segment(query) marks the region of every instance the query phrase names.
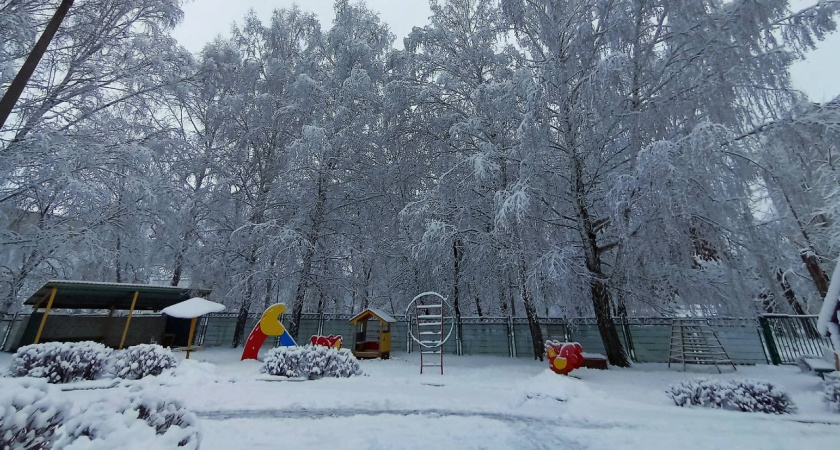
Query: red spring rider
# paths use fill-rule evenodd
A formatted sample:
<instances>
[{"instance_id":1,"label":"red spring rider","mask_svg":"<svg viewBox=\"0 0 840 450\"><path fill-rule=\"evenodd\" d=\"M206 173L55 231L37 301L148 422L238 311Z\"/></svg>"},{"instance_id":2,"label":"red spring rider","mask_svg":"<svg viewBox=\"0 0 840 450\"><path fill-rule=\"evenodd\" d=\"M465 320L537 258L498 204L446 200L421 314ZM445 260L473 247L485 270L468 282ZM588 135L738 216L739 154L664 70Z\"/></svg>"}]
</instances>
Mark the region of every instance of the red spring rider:
<instances>
[{"instance_id":1,"label":"red spring rider","mask_svg":"<svg viewBox=\"0 0 840 450\"><path fill-rule=\"evenodd\" d=\"M562 342L549 340L545 342L546 356L547 354L550 369L556 373L565 375L582 366L583 361L582 346L576 342Z\"/></svg>"},{"instance_id":2,"label":"red spring rider","mask_svg":"<svg viewBox=\"0 0 840 450\"><path fill-rule=\"evenodd\" d=\"M322 346L332 348L339 349L341 348L343 339L341 335L336 336L332 335L327 336L315 335L310 338L311 345L316 346Z\"/></svg>"}]
</instances>

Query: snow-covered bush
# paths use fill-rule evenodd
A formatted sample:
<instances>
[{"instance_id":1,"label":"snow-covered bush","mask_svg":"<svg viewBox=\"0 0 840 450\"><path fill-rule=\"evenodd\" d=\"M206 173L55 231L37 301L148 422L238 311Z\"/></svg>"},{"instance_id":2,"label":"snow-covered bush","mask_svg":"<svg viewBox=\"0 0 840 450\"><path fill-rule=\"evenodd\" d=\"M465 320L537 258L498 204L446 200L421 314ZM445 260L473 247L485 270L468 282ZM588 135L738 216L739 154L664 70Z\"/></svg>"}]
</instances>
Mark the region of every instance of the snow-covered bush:
<instances>
[{"instance_id":1,"label":"snow-covered bush","mask_svg":"<svg viewBox=\"0 0 840 450\"><path fill-rule=\"evenodd\" d=\"M677 406L698 406L750 412L759 412L775 414L794 413L796 409L788 393L770 382L743 379L739 380L727 381L701 379L684 381L670 386L666 392Z\"/></svg>"},{"instance_id":2,"label":"snow-covered bush","mask_svg":"<svg viewBox=\"0 0 840 450\"><path fill-rule=\"evenodd\" d=\"M178 366L178 361L171 351L159 345L153 344L140 344L128 348L124 350L115 352L113 369L115 377L130 379L137 379L149 376L156 376L161 374L165 370Z\"/></svg>"},{"instance_id":3,"label":"snow-covered bush","mask_svg":"<svg viewBox=\"0 0 840 450\"><path fill-rule=\"evenodd\" d=\"M349 349L339 349L329 348L327 352L328 356L324 371L324 376L335 377L349 377L362 374L361 368L357 359Z\"/></svg>"},{"instance_id":4,"label":"snow-covered bush","mask_svg":"<svg viewBox=\"0 0 840 450\"><path fill-rule=\"evenodd\" d=\"M93 405L66 423L62 439L59 443L60 448L81 450L118 448L130 441L135 449L145 446L149 448L175 448L198 449L201 441L201 433L197 418L193 413L189 412L180 401L165 399L158 395L138 392L131 396L118 399L107 399Z\"/></svg>"},{"instance_id":5,"label":"snow-covered bush","mask_svg":"<svg viewBox=\"0 0 840 450\"><path fill-rule=\"evenodd\" d=\"M795 412L796 408L789 394L778 386L766 381L761 381L743 379L731 381L733 388L732 393L728 396L731 405L741 411L748 412L760 412L772 414L782 414Z\"/></svg>"},{"instance_id":6,"label":"snow-covered bush","mask_svg":"<svg viewBox=\"0 0 840 450\"><path fill-rule=\"evenodd\" d=\"M70 409L70 403L60 399L56 388L49 386L45 380L25 379L18 380L12 379L0 379L0 449L52 449L57 429L69 415Z\"/></svg>"},{"instance_id":7,"label":"snow-covered bush","mask_svg":"<svg viewBox=\"0 0 840 450\"><path fill-rule=\"evenodd\" d=\"M51 343L35 344L22 347L14 354L10 367L10 375L16 377L25 377L46 378L49 383L65 383L82 380L91 380L97 378L105 369L111 350L102 344L91 342L65 343L53 342Z\"/></svg>"},{"instance_id":8,"label":"snow-covered bush","mask_svg":"<svg viewBox=\"0 0 840 450\"><path fill-rule=\"evenodd\" d=\"M673 385L668 388L667 395L674 401L677 406L698 406L718 408L722 408L725 402L725 393L721 388L721 383L716 380L699 379L683 381Z\"/></svg>"},{"instance_id":9,"label":"snow-covered bush","mask_svg":"<svg viewBox=\"0 0 840 450\"><path fill-rule=\"evenodd\" d=\"M840 376L836 375L830 375L826 377L824 384L824 400L828 403L829 407L832 411L840 413Z\"/></svg>"},{"instance_id":10,"label":"snow-covered bush","mask_svg":"<svg viewBox=\"0 0 840 450\"><path fill-rule=\"evenodd\" d=\"M297 378L317 379L323 377L348 377L362 374L358 361L349 349L337 349L320 346L293 346L291 347L277 347L268 351L264 359L261 371L273 375Z\"/></svg>"}]
</instances>

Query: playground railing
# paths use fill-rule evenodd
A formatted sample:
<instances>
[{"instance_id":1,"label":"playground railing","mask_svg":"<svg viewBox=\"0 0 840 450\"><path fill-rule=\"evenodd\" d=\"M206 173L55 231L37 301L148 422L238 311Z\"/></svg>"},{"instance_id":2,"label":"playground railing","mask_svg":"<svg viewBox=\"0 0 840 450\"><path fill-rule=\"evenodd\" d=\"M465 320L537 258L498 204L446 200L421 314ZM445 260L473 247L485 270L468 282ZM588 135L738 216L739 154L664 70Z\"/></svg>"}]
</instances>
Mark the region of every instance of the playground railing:
<instances>
[{"instance_id":1,"label":"playground railing","mask_svg":"<svg viewBox=\"0 0 840 450\"><path fill-rule=\"evenodd\" d=\"M770 361L774 364L796 364L799 358L803 356L818 356L822 354L822 347L832 347L829 339L820 335L817 329L817 315L809 315L765 314L759 317L759 321Z\"/></svg>"},{"instance_id":2,"label":"playground railing","mask_svg":"<svg viewBox=\"0 0 840 450\"><path fill-rule=\"evenodd\" d=\"M738 364L795 364L800 356L820 353L821 346L830 346L830 342L816 333L816 316L765 315L757 318L710 318L709 323L716 331L727 352ZM535 348L532 341L532 333L526 318L496 317L462 317L451 338L442 349L449 354L506 356L511 357L534 357ZM622 343L633 361L640 363L667 363L672 319L660 317L642 317L638 318L615 319ZM589 353L605 353L595 318L541 317L538 321L543 340L578 341ZM234 311L203 316L196 330L196 345L209 347L232 345L237 316ZM313 335L334 335L353 336L355 328L349 321L351 314L333 314L303 313L299 329L299 337L306 339ZM0 350L9 350L16 347L28 320L28 314L0 316ZM418 350L409 336L410 323L405 316L394 314L397 323L392 326L392 348L394 352L412 352ZM246 334L251 330L259 319L259 314L248 314L245 326ZM281 317L281 322L288 328L290 324L288 314Z\"/></svg>"}]
</instances>

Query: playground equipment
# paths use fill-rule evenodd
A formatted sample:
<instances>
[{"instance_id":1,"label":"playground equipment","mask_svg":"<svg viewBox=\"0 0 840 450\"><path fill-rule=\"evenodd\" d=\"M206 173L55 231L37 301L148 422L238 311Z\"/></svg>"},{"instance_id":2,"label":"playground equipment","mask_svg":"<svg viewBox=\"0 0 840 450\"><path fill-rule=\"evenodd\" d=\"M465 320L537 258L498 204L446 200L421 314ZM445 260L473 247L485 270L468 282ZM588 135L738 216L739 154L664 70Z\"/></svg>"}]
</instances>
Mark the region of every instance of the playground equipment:
<instances>
[{"instance_id":1,"label":"playground equipment","mask_svg":"<svg viewBox=\"0 0 840 450\"><path fill-rule=\"evenodd\" d=\"M720 374L722 373L720 365L731 366L733 370L737 370L733 361L723 346L717 334L705 319L682 318L673 318L672 325L668 366L682 364L682 370L686 370L687 365L714 365Z\"/></svg>"},{"instance_id":2,"label":"playground equipment","mask_svg":"<svg viewBox=\"0 0 840 450\"><path fill-rule=\"evenodd\" d=\"M424 292L414 297L406 309L406 316L412 316L417 330L417 336L412 326L408 331L412 339L420 345L420 371L422 375L424 366L439 367L443 375L443 346L449 339L454 329L454 321L450 322L447 334L444 337L445 321L444 307L451 312L451 307L445 297L435 292ZM425 355L439 355L439 363L426 362Z\"/></svg>"},{"instance_id":3,"label":"playground equipment","mask_svg":"<svg viewBox=\"0 0 840 450\"><path fill-rule=\"evenodd\" d=\"M291 336L280 321L280 316L285 312L286 308L285 304L275 304L268 308L263 314L246 341L241 360L250 359L257 359L259 350L262 346L268 336L279 336L281 346L297 346L296 342Z\"/></svg>"},{"instance_id":4,"label":"playground equipment","mask_svg":"<svg viewBox=\"0 0 840 450\"><path fill-rule=\"evenodd\" d=\"M582 351L582 346L576 342L562 342L554 340L547 340L545 343L546 355L548 358L549 368L556 373L566 375L578 368L583 364L584 359Z\"/></svg>"},{"instance_id":5,"label":"playground equipment","mask_svg":"<svg viewBox=\"0 0 840 450\"><path fill-rule=\"evenodd\" d=\"M357 327L354 336L353 353L356 358L361 359L379 358L386 359L390 358L391 338L391 327L396 321L393 317L380 310L373 308L368 308L349 320ZM367 338L371 319L375 319L374 324L378 324L378 338L375 340Z\"/></svg>"},{"instance_id":6,"label":"playground equipment","mask_svg":"<svg viewBox=\"0 0 840 450\"><path fill-rule=\"evenodd\" d=\"M340 349L342 345L343 338L341 335L337 336L331 335L327 336L313 335L310 340L310 344L314 346L322 346L331 348Z\"/></svg>"}]
</instances>

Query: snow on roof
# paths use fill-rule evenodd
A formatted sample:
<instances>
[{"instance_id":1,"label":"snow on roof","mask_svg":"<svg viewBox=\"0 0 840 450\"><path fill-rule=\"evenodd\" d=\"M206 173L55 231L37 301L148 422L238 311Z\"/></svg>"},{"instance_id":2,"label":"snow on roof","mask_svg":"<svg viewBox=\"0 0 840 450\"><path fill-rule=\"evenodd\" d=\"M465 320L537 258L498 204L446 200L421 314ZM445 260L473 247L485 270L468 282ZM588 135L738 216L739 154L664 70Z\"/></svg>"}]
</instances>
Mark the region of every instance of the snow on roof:
<instances>
[{"instance_id":1,"label":"snow on roof","mask_svg":"<svg viewBox=\"0 0 840 450\"><path fill-rule=\"evenodd\" d=\"M158 288L168 290L183 290L188 288L158 284L121 283L117 282L86 281L84 280L60 280L54 279L47 281L47 284L68 285L83 285L96 286L115 287L138 288Z\"/></svg>"},{"instance_id":2,"label":"snow on roof","mask_svg":"<svg viewBox=\"0 0 840 450\"><path fill-rule=\"evenodd\" d=\"M387 323L395 323L396 321L392 316L379 309L375 308L368 308L363 311L349 320L352 322L356 320L363 315L368 312L370 312L377 316Z\"/></svg>"},{"instance_id":3,"label":"snow on roof","mask_svg":"<svg viewBox=\"0 0 840 450\"><path fill-rule=\"evenodd\" d=\"M219 303L209 301L199 297L195 297L190 299L165 308L161 312L169 316L177 318L188 319L195 318L206 314L224 311L226 307Z\"/></svg>"},{"instance_id":4,"label":"snow on roof","mask_svg":"<svg viewBox=\"0 0 840 450\"><path fill-rule=\"evenodd\" d=\"M194 296L207 297L212 291L207 289L158 285L103 282L95 282L79 280L49 280L26 300L23 304L43 307L55 290L53 309L86 309L153 310L158 311ZM138 296L136 304L133 300L135 292Z\"/></svg>"}]
</instances>

